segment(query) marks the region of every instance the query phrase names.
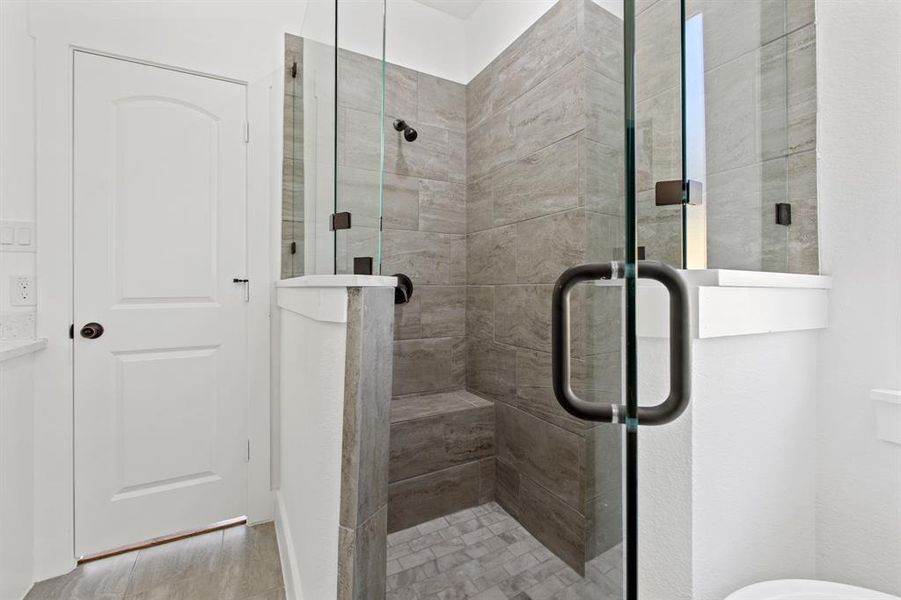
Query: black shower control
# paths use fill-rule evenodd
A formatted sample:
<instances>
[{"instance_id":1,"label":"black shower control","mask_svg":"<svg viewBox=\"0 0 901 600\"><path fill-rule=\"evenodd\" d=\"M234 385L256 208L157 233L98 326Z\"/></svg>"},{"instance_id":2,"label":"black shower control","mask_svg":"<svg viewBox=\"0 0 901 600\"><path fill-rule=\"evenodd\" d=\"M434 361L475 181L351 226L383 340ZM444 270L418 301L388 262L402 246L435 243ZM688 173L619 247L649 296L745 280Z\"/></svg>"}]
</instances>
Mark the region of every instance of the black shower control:
<instances>
[{"instance_id":1,"label":"black shower control","mask_svg":"<svg viewBox=\"0 0 901 600\"><path fill-rule=\"evenodd\" d=\"M778 225L790 226L792 222L791 209L791 203L776 203L775 208L776 212L775 217L775 223Z\"/></svg>"},{"instance_id":2,"label":"black shower control","mask_svg":"<svg viewBox=\"0 0 901 600\"><path fill-rule=\"evenodd\" d=\"M373 261L372 257L354 257L353 262L353 272L357 275L373 275Z\"/></svg>"}]
</instances>

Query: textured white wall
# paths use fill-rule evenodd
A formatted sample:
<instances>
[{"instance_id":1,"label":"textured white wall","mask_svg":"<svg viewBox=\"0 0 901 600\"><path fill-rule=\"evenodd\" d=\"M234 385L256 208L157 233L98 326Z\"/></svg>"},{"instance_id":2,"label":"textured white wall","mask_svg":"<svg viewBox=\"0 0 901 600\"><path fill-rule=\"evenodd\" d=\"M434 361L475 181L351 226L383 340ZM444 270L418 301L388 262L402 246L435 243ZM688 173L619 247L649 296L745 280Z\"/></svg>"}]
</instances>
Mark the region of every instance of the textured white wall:
<instances>
[{"instance_id":1,"label":"textured white wall","mask_svg":"<svg viewBox=\"0 0 901 600\"><path fill-rule=\"evenodd\" d=\"M30 551L33 541L33 355L29 354L0 364L0 512L4 517L0 522L0 600L21 600L32 585L33 557Z\"/></svg>"},{"instance_id":2,"label":"textured white wall","mask_svg":"<svg viewBox=\"0 0 901 600\"><path fill-rule=\"evenodd\" d=\"M640 435L640 591L642 600L720 600L737 589L759 580L814 576L815 551L815 410L817 331L801 331L695 340L693 346L693 395L691 408L678 421L659 428L645 428ZM640 339L640 400L642 404L658 403L668 391L668 347L662 339Z\"/></svg>"},{"instance_id":3,"label":"textured white wall","mask_svg":"<svg viewBox=\"0 0 901 600\"><path fill-rule=\"evenodd\" d=\"M35 181L34 56L33 41L27 32L28 3L23 0L0 1L0 220L33 221L35 217ZM17 314L6 316L2 313L34 313L33 308L9 307L9 276L14 275L34 276L35 272L35 255L31 253L0 252L0 322L5 318L19 320L22 316Z\"/></svg>"},{"instance_id":4,"label":"textured white wall","mask_svg":"<svg viewBox=\"0 0 901 600\"><path fill-rule=\"evenodd\" d=\"M319 321L314 311L302 314L281 308L281 430L281 472L276 521L279 529L283 563L292 600L313 600L333 598L336 591L338 546L346 323ZM280 289L280 294L293 296L299 301L316 305L323 290L315 288ZM344 289L330 290L329 303L347 302Z\"/></svg>"},{"instance_id":5,"label":"textured white wall","mask_svg":"<svg viewBox=\"0 0 901 600\"><path fill-rule=\"evenodd\" d=\"M466 19L457 18L412 0L387 0L386 13L385 55L389 62L464 84L472 79L552 6L558 0L486 0ZM339 0L339 42L341 47L373 57L382 57L382 0ZM335 4L328 0L311 0L307 5L301 35L334 46ZM593 0L599 5L616 15L622 15L623 0Z\"/></svg>"},{"instance_id":6,"label":"textured white wall","mask_svg":"<svg viewBox=\"0 0 901 600\"><path fill-rule=\"evenodd\" d=\"M868 395L871 388L901 388L901 154L901 2L872 0L819 0L817 7L818 30L819 150L818 177L822 271L833 276L830 328L822 335L820 351L817 525L817 576L901 595L901 447L877 440L875 433L875 408Z\"/></svg>"},{"instance_id":7,"label":"textured white wall","mask_svg":"<svg viewBox=\"0 0 901 600\"><path fill-rule=\"evenodd\" d=\"M465 21L411 0L387 0L386 13L385 56L389 62L457 82L468 83L466 71ZM372 57L382 58L383 0L338 0L339 44L343 48ZM311 0L306 7L301 34L305 37L334 47L335 33L335 0Z\"/></svg>"},{"instance_id":8,"label":"textured white wall","mask_svg":"<svg viewBox=\"0 0 901 600\"><path fill-rule=\"evenodd\" d=\"M693 600L719 600L739 588L761 580L813 576L815 556L815 440L817 331L807 331L744 336L702 341L695 346L692 464Z\"/></svg>"}]
</instances>

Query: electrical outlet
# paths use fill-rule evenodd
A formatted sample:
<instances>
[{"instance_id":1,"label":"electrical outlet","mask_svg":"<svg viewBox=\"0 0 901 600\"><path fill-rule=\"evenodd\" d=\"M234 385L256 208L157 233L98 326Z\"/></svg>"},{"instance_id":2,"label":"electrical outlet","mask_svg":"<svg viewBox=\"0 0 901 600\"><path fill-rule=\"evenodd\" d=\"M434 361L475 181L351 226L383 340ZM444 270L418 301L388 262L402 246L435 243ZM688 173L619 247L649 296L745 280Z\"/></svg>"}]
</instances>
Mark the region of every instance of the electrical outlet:
<instances>
[{"instance_id":1,"label":"electrical outlet","mask_svg":"<svg viewBox=\"0 0 901 600\"><path fill-rule=\"evenodd\" d=\"M35 278L30 276L10 276L10 306L36 306L36 301Z\"/></svg>"}]
</instances>

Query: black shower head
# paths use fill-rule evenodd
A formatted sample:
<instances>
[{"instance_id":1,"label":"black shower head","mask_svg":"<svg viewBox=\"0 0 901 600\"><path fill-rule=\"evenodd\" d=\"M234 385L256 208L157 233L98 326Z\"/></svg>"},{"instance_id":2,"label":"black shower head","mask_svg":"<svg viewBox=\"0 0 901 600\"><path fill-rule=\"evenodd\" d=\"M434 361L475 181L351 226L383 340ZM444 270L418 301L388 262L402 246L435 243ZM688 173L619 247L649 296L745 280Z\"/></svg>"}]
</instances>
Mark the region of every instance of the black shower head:
<instances>
[{"instance_id":1,"label":"black shower head","mask_svg":"<svg viewBox=\"0 0 901 600\"><path fill-rule=\"evenodd\" d=\"M404 135L404 139L409 142L413 142L417 139L418 135L417 131L406 123L404 120L399 119L394 121L394 127L397 132L403 131Z\"/></svg>"}]
</instances>

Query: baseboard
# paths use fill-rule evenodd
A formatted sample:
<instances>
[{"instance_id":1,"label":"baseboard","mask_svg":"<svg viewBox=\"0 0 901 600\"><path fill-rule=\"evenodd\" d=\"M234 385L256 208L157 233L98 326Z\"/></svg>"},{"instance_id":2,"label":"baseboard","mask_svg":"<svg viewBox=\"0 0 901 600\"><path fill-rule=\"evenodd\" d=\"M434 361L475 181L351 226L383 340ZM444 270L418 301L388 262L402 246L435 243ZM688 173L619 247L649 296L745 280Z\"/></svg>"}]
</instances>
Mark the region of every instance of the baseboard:
<instances>
[{"instance_id":1,"label":"baseboard","mask_svg":"<svg viewBox=\"0 0 901 600\"><path fill-rule=\"evenodd\" d=\"M291 529L281 492L277 491L275 495L275 526L280 557L281 566L285 588L285 594L286 600L303 600L300 582L299 570L295 553Z\"/></svg>"}]
</instances>

